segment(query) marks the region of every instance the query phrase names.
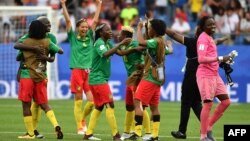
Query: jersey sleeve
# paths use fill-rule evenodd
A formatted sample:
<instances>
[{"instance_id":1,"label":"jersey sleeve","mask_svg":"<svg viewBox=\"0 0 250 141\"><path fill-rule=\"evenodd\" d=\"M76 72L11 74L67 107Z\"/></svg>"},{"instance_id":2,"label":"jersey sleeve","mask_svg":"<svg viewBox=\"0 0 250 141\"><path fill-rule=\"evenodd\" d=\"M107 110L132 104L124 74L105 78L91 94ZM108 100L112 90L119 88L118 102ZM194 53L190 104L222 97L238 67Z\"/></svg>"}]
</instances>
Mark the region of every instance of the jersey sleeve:
<instances>
[{"instance_id":1,"label":"jersey sleeve","mask_svg":"<svg viewBox=\"0 0 250 141\"><path fill-rule=\"evenodd\" d=\"M18 41L19 43L23 43L23 41L29 37L28 34L26 34L22 36Z\"/></svg>"},{"instance_id":2,"label":"jersey sleeve","mask_svg":"<svg viewBox=\"0 0 250 141\"><path fill-rule=\"evenodd\" d=\"M157 48L158 43L157 42L155 39L150 39L146 41L147 45L147 48Z\"/></svg>"},{"instance_id":3,"label":"jersey sleeve","mask_svg":"<svg viewBox=\"0 0 250 141\"><path fill-rule=\"evenodd\" d=\"M51 41L50 40L49 48L49 52L53 54L57 53L60 49L58 46Z\"/></svg>"},{"instance_id":4,"label":"jersey sleeve","mask_svg":"<svg viewBox=\"0 0 250 141\"><path fill-rule=\"evenodd\" d=\"M55 44L57 44L57 40L54 34L49 33L49 39Z\"/></svg>"},{"instance_id":5,"label":"jersey sleeve","mask_svg":"<svg viewBox=\"0 0 250 141\"><path fill-rule=\"evenodd\" d=\"M108 50L105 45L104 42L99 40L100 41L96 42L96 46L95 44L96 50L99 56L103 57L103 54L108 51Z\"/></svg>"}]
</instances>

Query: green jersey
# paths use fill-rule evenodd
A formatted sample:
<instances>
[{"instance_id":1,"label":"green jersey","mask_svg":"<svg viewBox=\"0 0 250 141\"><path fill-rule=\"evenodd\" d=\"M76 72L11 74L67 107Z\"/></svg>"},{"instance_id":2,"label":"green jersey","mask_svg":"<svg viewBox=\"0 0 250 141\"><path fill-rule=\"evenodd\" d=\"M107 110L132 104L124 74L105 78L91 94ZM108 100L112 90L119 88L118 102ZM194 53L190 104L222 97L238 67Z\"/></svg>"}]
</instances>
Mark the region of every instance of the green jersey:
<instances>
[{"instance_id":1,"label":"green jersey","mask_svg":"<svg viewBox=\"0 0 250 141\"><path fill-rule=\"evenodd\" d=\"M82 38L81 37L76 35L71 28L71 29L68 33L68 39L70 43L71 48L70 55L70 68L73 69L71 68L87 69L91 68L92 60L93 41L93 32L90 28L87 32L87 33L86 37Z\"/></svg>"},{"instance_id":2,"label":"green jersey","mask_svg":"<svg viewBox=\"0 0 250 141\"><path fill-rule=\"evenodd\" d=\"M59 47L56 46L57 42L56 37L51 33L47 33L46 39L47 38L49 38L51 42L50 44L52 44L49 46L52 46L51 51L49 48L49 52L52 53L57 53L59 51ZM21 69L21 72L20 77L23 78L30 78L30 75L28 69ZM23 43L28 37L29 39L29 34L26 34L22 36L18 41L19 43ZM19 50L17 56L23 56L23 52ZM20 63L23 64L25 63L21 61Z\"/></svg>"},{"instance_id":3,"label":"green jersey","mask_svg":"<svg viewBox=\"0 0 250 141\"><path fill-rule=\"evenodd\" d=\"M149 54L153 57L157 55L156 53L157 49L158 43L156 39L150 39L148 40L147 41L147 48L149 52ZM153 78L152 74L152 70L150 67L148 75L143 77L143 79L147 80L154 83L158 85L161 85L161 81L158 81ZM147 63L146 61L145 63Z\"/></svg>"},{"instance_id":4,"label":"green jersey","mask_svg":"<svg viewBox=\"0 0 250 141\"><path fill-rule=\"evenodd\" d=\"M104 42L105 41L101 39L103 38L99 38L95 43L94 46L93 51L92 62L93 60L91 71L89 75L89 84L95 85L96 84L100 84L107 83L109 79L111 70L111 66L110 57L105 57L102 55L113 47L113 46L110 41Z\"/></svg>"},{"instance_id":5,"label":"green jersey","mask_svg":"<svg viewBox=\"0 0 250 141\"><path fill-rule=\"evenodd\" d=\"M143 64L144 62L144 55L140 52L136 52L138 51L131 53L127 55L123 56L123 62L124 62L128 77L129 76L133 73L133 72L137 70L136 66L134 65L139 64ZM133 40L128 46L123 46L122 45L121 50L127 50L138 47L139 44L138 41Z\"/></svg>"}]
</instances>

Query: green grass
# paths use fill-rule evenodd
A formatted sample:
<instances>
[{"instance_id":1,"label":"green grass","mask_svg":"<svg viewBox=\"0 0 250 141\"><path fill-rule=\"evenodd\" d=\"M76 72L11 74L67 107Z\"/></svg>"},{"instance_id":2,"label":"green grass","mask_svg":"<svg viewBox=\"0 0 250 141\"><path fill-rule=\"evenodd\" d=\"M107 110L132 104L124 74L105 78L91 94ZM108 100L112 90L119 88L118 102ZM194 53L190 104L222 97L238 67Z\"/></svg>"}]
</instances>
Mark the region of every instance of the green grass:
<instances>
[{"instance_id":1,"label":"green grass","mask_svg":"<svg viewBox=\"0 0 250 141\"><path fill-rule=\"evenodd\" d=\"M21 141L16 137L25 133L25 129L23 121L22 113L22 109L21 102L15 99L0 99L0 141ZM76 127L73 114L73 100L52 100L49 102L52 107L54 111L58 121L61 126L64 133L64 140L69 141L77 141L82 140L83 135L76 135ZM221 119L216 123L213 130L214 134L218 141L223 141L223 124L250 124L250 104L232 104ZM160 137L161 141L175 141L178 139L171 138L170 131L178 129L180 108L180 103L176 102L161 102L160 105L161 116ZM94 134L98 137L102 138L102 140L108 141L112 140L111 135L111 131L108 125L107 121L105 117L105 113L103 112L97 124ZM40 133L44 134L46 138L42 140L50 141L54 141L56 137L52 126L48 120L44 113L43 114L38 126ZM195 141L199 140L199 123L192 111L191 113L187 133L187 141ZM125 112L124 101L115 101L115 113L119 130L121 134L123 131L123 125Z\"/></svg>"}]
</instances>

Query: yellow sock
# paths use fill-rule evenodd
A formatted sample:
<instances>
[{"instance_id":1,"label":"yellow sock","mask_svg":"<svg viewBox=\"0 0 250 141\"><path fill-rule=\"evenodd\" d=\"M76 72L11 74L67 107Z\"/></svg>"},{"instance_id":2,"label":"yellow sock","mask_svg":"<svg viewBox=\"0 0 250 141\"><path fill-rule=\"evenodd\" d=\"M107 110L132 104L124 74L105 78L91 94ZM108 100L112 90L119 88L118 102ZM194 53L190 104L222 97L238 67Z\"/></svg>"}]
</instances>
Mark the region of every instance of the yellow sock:
<instances>
[{"instance_id":1,"label":"yellow sock","mask_svg":"<svg viewBox=\"0 0 250 141\"><path fill-rule=\"evenodd\" d=\"M135 130L135 121L136 120L132 119L132 123L130 128L130 132L134 132ZM135 113L134 114L135 116Z\"/></svg>"},{"instance_id":2,"label":"yellow sock","mask_svg":"<svg viewBox=\"0 0 250 141\"><path fill-rule=\"evenodd\" d=\"M135 112L133 111L126 111L125 119L124 128L124 132L126 133L130 133L131 129L135 116Z\"/></svg>"},{"instance_id":3,"label":"yellow sock","mask_svg":"<svg viewBox=\"0 0 250 141\"><path fill-rule=\"evenodd\" d=\"M34 134L34 130L32 120L32 116L25 116L24 119L24 123L27 131L30 136L33 136Z\"/></svg>"},{"instance_id":4,"label":"yellow sock","mask_svg":"<svg viewBox=\"0 0 250 141\"><path fill-rule=\"evenodd\" d=\"M99 119L101 112L101 111L94 109L92 113L91 114L90 118L91 120L89 122L88 128L86 134L87 135L93 134L93 130L95 129L98 118Z\"/></svg>"},{"instance_id":5,"label":"yellow sock","mask_svg":"<svg viewBox=\"0 0 250 141\"><path fill-rule=\"evenodd\" d=\"M137 136L142 136L142 125L135 125L135 134L139 135Z\"/></svg>"},{"instance_id":6,"label":"yellow sock","mask_svg":"<svg viewBox=\"0 0 250 141\"><path fill-rule=\"evenodd\" d=\"M91 112L93 108L94 104L91 100L91 102L89 101L88 100L84 107L83 112L83 114L82 119L85 120L85 119Z\"/></svg>"},{"instance_id":7,"label":"yellow sock","mask_svg":"<svg viewBox=\"0 0 250 141\"><path fill-rule=\"evenodd\" d=\"M31 106L32 118L33 124L33 128L36 129L37 127L37 125L41 117L42 109L41 108L37 103L33 102Z\"/></svg>"},{"instance_id":8,"label":"yellow sock","mask_svg":"<svg viewBox=\"0 0 250 141\"><path fill-rule=\"evenodd\" d=\"M77 129L82 128L82 100L75 100L74 103L74 114L77 127Z\"/></svg>"},{"instance_id":9,"label":"yellow sock","mask_svg":"<svg viewBox=\"0 0 250 141\"><path fill-rule=\"evenodd\" d=\"M115 136L117 134L118 130L116 120L114 113L114 109L112 108L106 108L106 117L108 121L112 131L112 135Z\"/></svg>"},{"instance_id":10,"label":"yellow sock","mask_svg":"<svg viewBox=\"0 0 250 141\"><path fill-rule=\"evenodd\" d=\"M160 122L153 122L152 129L153 127L152 132L152 136L153 138L158 137L159 133Z\"/></svg>"},{"instance_id":11,"label":"yellow sock","mask_svg":"<svg viewBox=\"0 0 250 141\"><path fill-rule=\"evenodd\" d=\"M47 118L49 119L51 123L54 127L58 126L58 123L53 111L54 110L49 110L46 114Z\"/></svg>"},{"instance_id":12,"label":"yellow sock","mask_svg":"<svg viewBox=\"0 0 250 141\"><path fill-rule=\"evenodd\" d=\"M145 130L145 133L151 133L150 122L150 118L147 110L143 110L143 123L142 124Z\"/></svg>"}]
</instances>

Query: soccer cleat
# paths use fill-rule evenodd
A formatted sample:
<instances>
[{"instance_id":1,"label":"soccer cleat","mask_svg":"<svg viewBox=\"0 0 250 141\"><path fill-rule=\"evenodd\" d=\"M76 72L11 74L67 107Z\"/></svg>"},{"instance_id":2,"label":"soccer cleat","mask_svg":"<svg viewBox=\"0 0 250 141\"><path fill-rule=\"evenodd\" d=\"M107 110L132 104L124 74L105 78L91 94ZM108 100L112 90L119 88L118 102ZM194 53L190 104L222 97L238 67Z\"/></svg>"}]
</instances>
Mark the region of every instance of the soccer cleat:
<instances>
[{"instance_id":1,"label":"soccer cleat","mask_svg":"<svg viewBox=\"0 0 250 141\"><path fill-rule=\"evenodd\" d=\"M121 138L120 134L119 133L118 131L114 137L113 135L113 141L122 141Z\"/></svg>"},{"instance_id":2,"label":"soccer cleat","mask_svg":"<svg viewBox=\"0 0 250 141\"><path fill-rule=\"evenodd\" d=\"M63 139L63 134L61 130L61 127L60 126L56 126L55 129L57 137L57 139Z\"/></svg>"},{"instance_id":3,"label":"soccer cleat","mask_svg":"<svg viewBox=\"0 0 250 141\"><path fill-rule=\"evenodd\" d=\"M132 134L131 134L124 132L121 136L121 140L125 140L129 138Z\"/></svg>"},{"instance_id":4,"label":"soccer cleat","mask_svg":"<svg viewBox=\"0 0 250 141\"><path fill-rule=\"evenodd\" d=\"M201 141L212 141L212 140L206 137L200 140Z\"/></svg>"},{"instance_id":5,"label":"soccer cleat","mask_svg":"<svg viewBox=\"0 0 250 141\"><path fill-rule=\"evenodd\" d=\"M17 137L20 139L35 139L35 135L32 135L32 136L27 133L25 135L19 136Z\"/></svg>"},{"instance_id":6,"label":"soccer cleat","mask_svg":"<svg viewBox=\"0 0 250 141\"><path fill-rule=\"evenodd\" d=\"M186 134L183 133L179 131L172 131L171 134L174 138L181 139L186 139Z\"/></svg>"},{"instance_id":7,"label":"soccer cleat","mask_svg":"<svg viewBox=\"0 0 250 141\"><path fill-rule=\"evenodd\" d=\"M146 133L142 138L144 140L150 140L152 136L150 133Z\"/></svg>"},{"instance_id":8,"label":"soccer cleat","mask_svg":"<svg viewBox=\"0 0 250 141\"><path fill-rule=\"evenodd\" d=\"M93 134L87 135L85 134L83 138L83 140L101 140L101 139L93 136Z\"/></svg>"},{"instance_id":9,"label":"soccer cleat","mask_svg":"<svg viewBox=\"0 0 250 141\"><path fill-rule=\"evenodd\" d=\"M208 131L207 134L207 138L208 138L213 141L217 141L216 140L213 136L213 135L212 131Z\"/></svg>"},{"instance_id":10,"label":"soccer cleat","mask_svg":"<svg viewBox=\"0 0 250 141\"><path fill-rule=\"evenodd\" d=\"M135 141L141 141L140 135L139 137L138 135L134 133L134 134L131 135L128 139L128 140Z\"/></svg>"},{"instance_id":11,"label":"soccer cleat","mask_svg":"<svg viewBox=\"0 0 250 141\"><path fill-rule=\"evenodd\" d=\"M35 137L38 139L41 139L46 138L36 130L34 130Z\"/></svg>"},{"instance_id":12,"label":"soccer cleat","mask_svg":"<svg viewBox=\"0 0 250 141\"><path fill-rule=\"evenodd\" d=\"M159 138L160 137L153 137L155 138L151 137L150 139L143 140L146 141L160 141Z\"/></svg>"},{"instance_id":13,"label":"soccer cleat","mask_svg":"<svg viewBox=\"0 0 250 141\"><path fill-rule=\"evenodd\" d=\"M77 131L77 134L82 135L86 134L85 133L84 129L83 128L79 128Z\"/></svg>"}]
</instances>

